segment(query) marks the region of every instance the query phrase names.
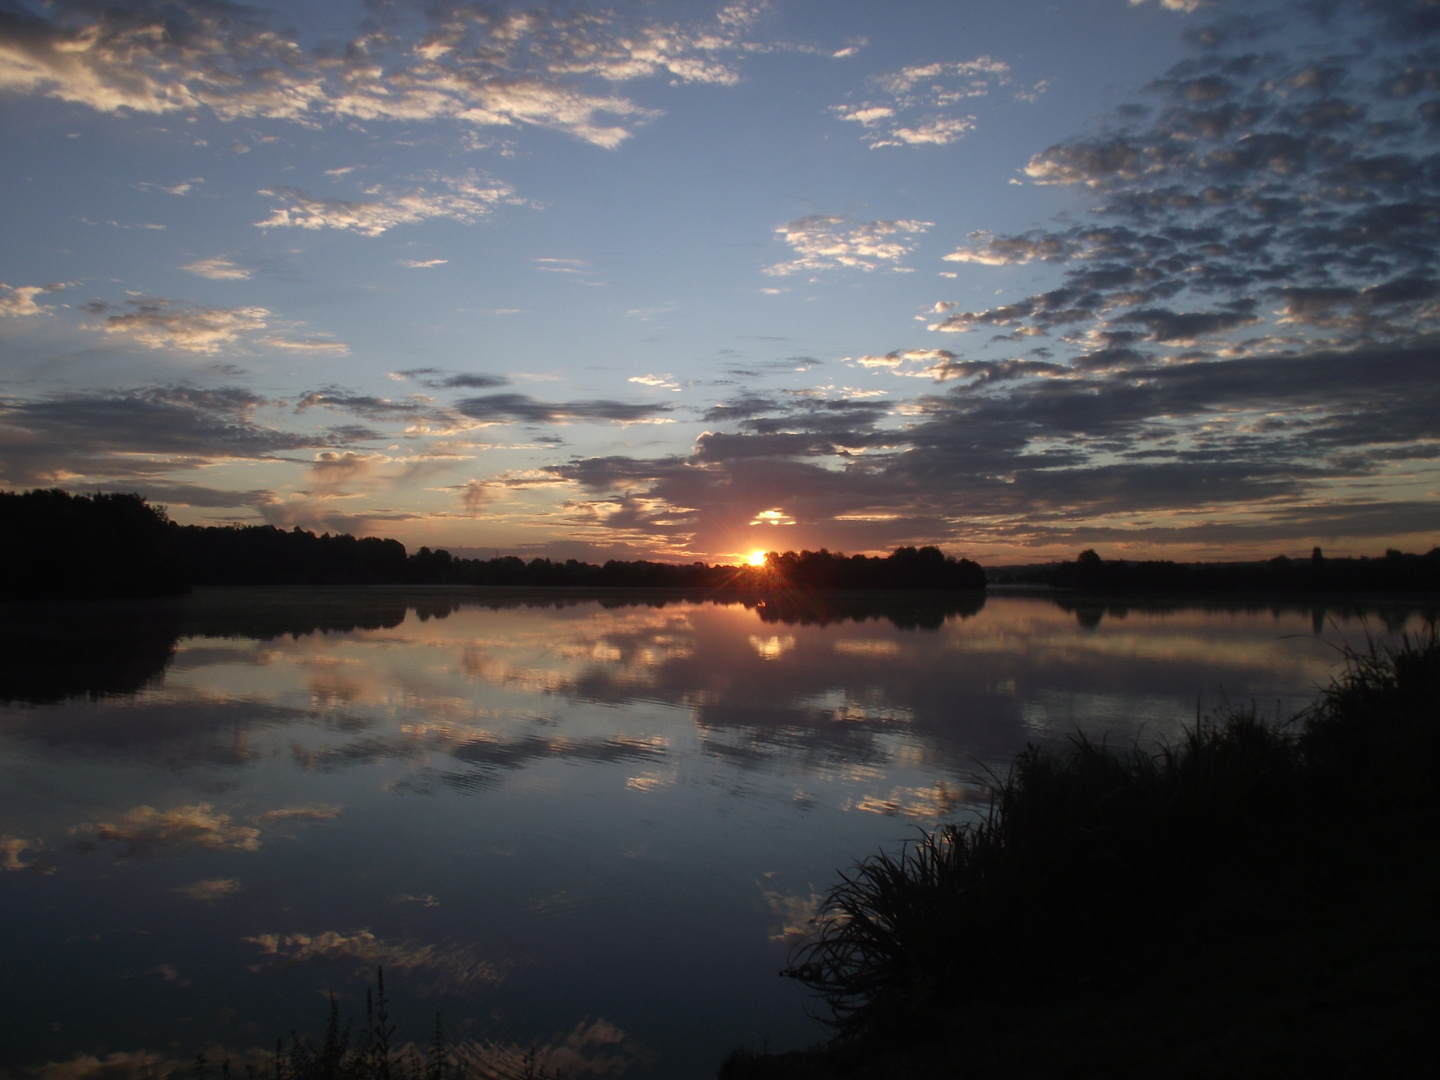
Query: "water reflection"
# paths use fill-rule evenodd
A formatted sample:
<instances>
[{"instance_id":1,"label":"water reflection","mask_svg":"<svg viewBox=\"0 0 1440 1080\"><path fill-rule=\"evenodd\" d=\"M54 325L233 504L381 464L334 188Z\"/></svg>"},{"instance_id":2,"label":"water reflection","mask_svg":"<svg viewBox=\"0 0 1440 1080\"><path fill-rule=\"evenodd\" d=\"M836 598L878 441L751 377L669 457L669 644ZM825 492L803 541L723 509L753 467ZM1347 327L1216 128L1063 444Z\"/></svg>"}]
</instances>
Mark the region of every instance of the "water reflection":
<instances>
[{"instance_id":1,"label":"water reflection","mask_svg":"<svg viewBox=\"0 0 1440 1080\"><path fill-rule=\"evenodd\" d=\"M178 612L163 604L138 604L76 605L0 605L0 703L23 702L41 705L71 697L98 698L111 695L132 695L157 682L172 659L181 628Z\"/></svg>"},{"instance_id":2,"label":"water reflection","mask_svg":"<svg viewBox=\"0 0 1440 1080\"><path fill-rule=\"evenodd\" d=\"M1282 715L1308 702L1339 661L1338 644L1418 626L1420 607L1135 604L1000 595L948 605L870 597L577 596L380 590L212 591L167 604L5 609L0 633L7 657L0 694L0 878L10 918L0 936L0 1001L20 1035L0 1065L74 1061L78 1051L134 1055L142 1044L257 1046L312 1016L317 992L358 1003L376 963L393 973L411 1031L424 1032L439 1007L479 1046L588 1046L602 1061L622 1040L627 1071L664 1077L705 1076L736 1042L784 1047L814 1041L800 989L773 976L835 869L918 826L963 816L987 798L984 769L1002 769L1027 741L1061 740L1078 730L1113 739L1171 736L1202 709L1252 701Z\"/></svg>"},{"instance_id":3,"label":"water reflection","mask_svg":"<svg viewBox=\"0 0 1440 1080\"><path fill-rule=\"evenodd\" d=\"M1133 613L1143 615L1197 611L1218 615L1269 615L1277 621L1299 614L1308 615L1311 633L1320 635L1330 627L1357 622L1365 627L1371 621L1386 634L1397 635L1414 622L1430 623L1436 621L1437 609L1433 601L1382 603L1337 599L1293 600L1231 598L1157 598L1138 600L1132 597L1112 598L1058 593L1047 596L1057 606L1074 614L1078 625L1086 629L1097 629L1102 619L1123 620Z\"/></svg>"}]
</instances>

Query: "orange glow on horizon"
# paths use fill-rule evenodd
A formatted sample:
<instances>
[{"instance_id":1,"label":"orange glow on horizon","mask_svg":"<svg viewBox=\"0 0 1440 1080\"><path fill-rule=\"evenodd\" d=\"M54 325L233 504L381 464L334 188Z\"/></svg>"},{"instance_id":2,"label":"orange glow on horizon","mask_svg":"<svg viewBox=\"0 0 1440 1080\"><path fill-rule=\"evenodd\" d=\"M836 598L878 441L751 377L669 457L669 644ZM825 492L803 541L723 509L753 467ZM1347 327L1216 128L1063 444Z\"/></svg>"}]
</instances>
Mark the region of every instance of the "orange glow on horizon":
<instances>
[{"instance_id":1,"label":"orange glow on horizon","mask_svg":"<svg viewBox=\"0 0 1440 1080\"><path fill-rule=\"evenodd\" d=\"M756 567L764 566L766 559L766 552L760 549L756 549L751 551L748 557L748 561L749 565Z\"/></svg>"}]
</instances>

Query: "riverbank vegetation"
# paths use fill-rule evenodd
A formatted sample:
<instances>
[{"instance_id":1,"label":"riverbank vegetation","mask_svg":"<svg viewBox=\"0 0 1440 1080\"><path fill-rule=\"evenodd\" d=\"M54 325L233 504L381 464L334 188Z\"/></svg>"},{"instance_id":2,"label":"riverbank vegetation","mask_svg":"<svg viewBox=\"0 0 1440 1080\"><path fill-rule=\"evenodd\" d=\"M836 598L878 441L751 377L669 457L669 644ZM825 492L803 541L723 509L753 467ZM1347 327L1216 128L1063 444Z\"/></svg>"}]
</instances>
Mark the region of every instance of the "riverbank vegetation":
<instances>
[{"instance_id":1,"label":"riverbank vegetation","mask_svg":"<svg viewBox=\"0 0 1440 1080\"><path fill-rule=\"evenodd\" d=\"M1308 558L1295 559L1281 555L1265 561L1247 562L1181 563L1171 561L1104 559L1092 548L1081 553L1076 559L1055 564L993 570L992 579L998 584L1030 584L1065 589L1107 593L1212 595L1217 594L1309 594L1339 592L1440 592L1440 547L1421 555L1389 549L1382 558L1329 558L1316 546Z\"/></svg>"},{"instance_id":2,"label":"riverbank vegetation","mask_svg":"<svg viewBox=\"0 0 1440 1080\"><path fill-rule=\"evenodd\" d=\"M1041 586L1084 593L1155 596L1292 595L1440 592L1440 548L1421 555L1389 550L1383 558L1326 558L1317 547L1307 560L1279 556L1264 562L1184 563L1103 559L1092 549L1067 562L986 570L969 559L946 556L938 548L902 546L884 557L803 550L768 553L759 566L610 560L602 564L498 554L490 559L466 558L426 546L411 554L397 539L322 533L264 525L182 526L135 494L72 495L61 490L36 490L23 493L0 492L0 600L108 598L175 595L195 586L309 586L387 584L459 585L522 588L740 590L801 593L840 591L982 592L988 584Z\"/></svg>"},{"instance_id":3,"label":"riverbank vegetation","mask_svg":"<svg viewBox=\"0 0 1440 1080\"><path fill-rule=\"evenodd\" d=\"M1196 725L1181 743L1152 753L1076 739L1065 754L1026 750L998 785L989 813L974 824L945 827L854 866L824 898L810 939L793 951L786 974L811 988L836 1034L828 1045L805 1053L769 1055L737 1050L720 1070L724 1078L982 1076L1421 1076L1440 1058L1440 931L1432 918L1440 899L1440 647L1433 626L1425 638L1349 656L1346 669L1313 707L1287 726L1265 722L1250 709Z\"/></svg>"},{"instance_id":4,"label":"riverbank vegetation","mask_svg":"<svg viewBox=\"0 0 1440 1080\"><path fill-rule=\"evenodd\" d=\"M136 494L73 495L57 489L0 494L0 600L175 595L195 586L434 584L539 588L669 589L983 591L985 571L971 560L948 557L934 547L901 546L885 557L820 552L770 552L761 565L688 564L611 560L599 565L576 560L524 559L512 555L470 560L424 546L411 555L398 540L283 529L268 525L180 526Z\"/></svg>"}]
</instances>

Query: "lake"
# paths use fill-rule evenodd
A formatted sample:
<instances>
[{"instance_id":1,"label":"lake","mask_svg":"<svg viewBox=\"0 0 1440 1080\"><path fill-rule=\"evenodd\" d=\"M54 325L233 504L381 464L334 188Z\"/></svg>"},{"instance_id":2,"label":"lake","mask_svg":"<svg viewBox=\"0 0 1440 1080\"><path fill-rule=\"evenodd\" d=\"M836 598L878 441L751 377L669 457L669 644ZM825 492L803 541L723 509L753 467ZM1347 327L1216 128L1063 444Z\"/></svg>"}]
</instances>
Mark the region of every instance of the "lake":
<instances>
[{"instance_id":1,"label":"lake","mask_svg":"<svg viewBox=\"0 0 1440 1080\"><path fill-rule=\"evenodd\" d=\"M1341 647L1419 630L1427 614L1418 607L1276 603L1185 605L998 594L946 602L880 595L830 599L548 594L450 590L210 590L168 603L5 607L0 675L1 1066L66 1065L53 1076L125 1075L127 1069L270 1046L294 1028L321 1035L332 992L343 1014L357 1015L381 965L402 1037L427 1042L438 1010L450 1038L474 1040L498 1062L527 1051L563 1073L706 1078L736 1044L789 1050L823 1038L802 987L776 975L836 871L937 823L983 810L988 772L1001 773L1026 742L1060 745L1076 733L1122 745L1173 738L1198 717L1243 704L1282 720L1312 701L1342 663Z\"/></svg>"}]
</instances>

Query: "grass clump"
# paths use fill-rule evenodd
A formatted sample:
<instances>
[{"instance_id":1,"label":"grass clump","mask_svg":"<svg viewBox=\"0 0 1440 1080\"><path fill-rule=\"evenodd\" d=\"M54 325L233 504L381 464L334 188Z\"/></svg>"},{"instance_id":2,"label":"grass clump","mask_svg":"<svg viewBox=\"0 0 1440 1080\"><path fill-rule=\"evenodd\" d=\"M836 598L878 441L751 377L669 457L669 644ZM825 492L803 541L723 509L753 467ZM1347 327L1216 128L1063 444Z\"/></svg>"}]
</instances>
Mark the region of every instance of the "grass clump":
<instances>
[{"instance_id":1,"label":"grass clump","mask_svg":"<svg viewBox=\"0 0 1440 1080\"><path fill-rule=\"evenodd\" d=\"M332 994L324 1039L317 1045L293 1031L287 1048L283 1039L277 1041L274 1053L246 1059L234 1070L227 1056L216 1067L201 1054L195 1059L193 1074L197 1080L231 1080L232 1074L242 1070L247 1080L536 1080L559 1079L562 1075L558 1068L548 1072L533 1048L527 1050L446 1040L439 1012L435 1016L433 1035L427 1046L395 1042L396 1028L390 1020L382 967L377 969L377 986L374 994L367 989L364 1019L357 1032L351 1019L341 1023L337 1001Z\"/></svg>"},{"instance_id":2,"label":"grass clump","mask_svg":"<svg viewBox=\"0 0 1440 1080\"><path fill-rule=\"evenodd\" d=\"M1028 747L996 785L989 812L972 824L947 825L866 859L841 876L822 903L811 937L793 950L785 973L815 992L836 1035L828 1051L786 1062L738 1051L722 1068L721 1076L840 1076L846 1060L868 1060L864 1075L883 1076L885 1054L903 1046L904 1075L947 1074L962 1043L968 1066L982 1060L1025 1076L1027 1060L1038 1070L1087 1075L1072 1052L1056 1057L1023 1046L1027 1017L1046 1016L1043 1042L1105 1043L1099 1075L1177 1075L1170 1066L1124 1065L1145 1058L1145 1038L1131 1027L1111 1040L1100 1029L1143 1014L1157 1030L1171 1030L1183 1000L1202 1044L1214 1050L1222 1030L1250 1033L1227 1041L1215 1068L1250 1068L1281 1027L1329 1047L1344 1024L1314 1027L1317 1010L1361 1008L1341 990L1321 992L1340 965L1356 980L1379 979L1381 998L1406 979L1410 989L1384 1022L1440 1006L1440 942L1429 914L1440 897L1440 644L1432 627L1424 636L1347 655L1346 668L1314 706L1287 725L1266 723L1250 709L1196 724L1176 745L1120 751L1078 736L1059 754ZM1250 994L1257 1010L1245 1019L1223 1011ZM1261 1020L1274 1008L1289 1018Z\"/></svg>"},{"instance_id":3,"label":"grass clump","mask_svg":"<svg viewBox=\"0 0 1440 1080\"><path fill-rule=\"evenodd\" d=\"M1030 747L1016 759L984 818L973 825L947 825L859 863L830 890L815 921L816 933L793 952L786 973L814 990L828 1008L829 1020L843 1036L908 1024L927 1005L983 988L985 993L1046 990L1095 975L1097 958L1123 956L1131 920L1118 915L1161 900L1176 881L1206 866L1259 814L1277 807L1295 786L1297 760L1294 740L1247 712L1192 728L1182 744L1151 755L1135 749L1122 753L1078 736L1063 755Z\"/></svg>"}]
</instances>

